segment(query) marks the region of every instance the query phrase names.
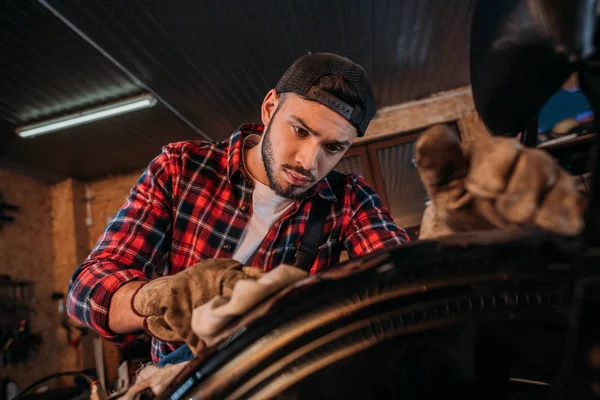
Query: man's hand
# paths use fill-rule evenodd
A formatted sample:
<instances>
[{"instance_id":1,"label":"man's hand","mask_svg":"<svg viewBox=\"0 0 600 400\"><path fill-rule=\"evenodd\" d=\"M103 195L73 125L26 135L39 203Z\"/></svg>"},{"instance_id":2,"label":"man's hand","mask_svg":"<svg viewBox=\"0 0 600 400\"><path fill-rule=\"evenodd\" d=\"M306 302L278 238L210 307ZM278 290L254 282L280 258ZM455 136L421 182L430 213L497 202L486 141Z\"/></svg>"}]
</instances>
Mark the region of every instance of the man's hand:
<instances>
[{"instance_id":1,"label":"man's hand","mask_svg":"<svg viewBox=\"0 0 600 400\"><path fill-rule=\"evenodd\" d=\"M577 189L575 179L564 170L544 151L525 147L512 138L494 137L461 144L455 133L446 125L438 125L429 129L420 137L415 146L416 161L420 176L431 201L423 216L420 238L430 238L474 230L502 229L511 230L536 227L567 235L578 235L584 227L583 216L585 201Z\"/></svg>"},{"instance_id":2,"label":"man's hand","mask_svg":"<svg viewBox=\"0 0 600 400\"><path fill-rule=\"evenodd\" d=\"M196 264L174 275L157 278L141 286L132 299L131 304L135 313L145 318L144 326L148 333L162 340L176 342L183 341L187 343L192 351L197 347L198 339L191 329L191 321L192 311L197 307L209 301L216 296L222 295L226 296L230 295L236 282L243 279L256 279L262 275L263 271L257 268L247 267L232 259L209 259Z\"/></svg>"}]
</instances>

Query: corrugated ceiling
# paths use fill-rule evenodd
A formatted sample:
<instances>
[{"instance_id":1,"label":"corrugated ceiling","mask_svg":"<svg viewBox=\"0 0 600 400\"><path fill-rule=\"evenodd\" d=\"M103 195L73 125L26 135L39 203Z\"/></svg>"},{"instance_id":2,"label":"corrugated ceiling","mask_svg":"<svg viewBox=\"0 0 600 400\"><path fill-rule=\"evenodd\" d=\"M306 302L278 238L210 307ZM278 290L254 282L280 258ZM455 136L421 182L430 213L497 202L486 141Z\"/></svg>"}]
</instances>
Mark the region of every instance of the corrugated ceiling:
<instances>
[{"instance_id":1,"label":"corrugated ceiling","mask_svg":"<svg viewBox=\"0 0 600 400\"><path fill-rule=\"evenodd\" d=\"M38 0L11 1L3 0L0 11L0 28L2 45L0 73L0 166L16 168L50 181L68 177L86 180L143 167L167 142L208 137L217 141L226 138L240 123L259 120L259 112L263 97L289 65L299 56L308 52L331 51L350 57L364 66L371 79L379 106L388 106L468 84L468 47L469 23L474 0L390 0L206 1ZM28 140L19 139L14 134L15 126L148 91L157 94L161 103L154 108Z\"/></svg>"}]
</instances>

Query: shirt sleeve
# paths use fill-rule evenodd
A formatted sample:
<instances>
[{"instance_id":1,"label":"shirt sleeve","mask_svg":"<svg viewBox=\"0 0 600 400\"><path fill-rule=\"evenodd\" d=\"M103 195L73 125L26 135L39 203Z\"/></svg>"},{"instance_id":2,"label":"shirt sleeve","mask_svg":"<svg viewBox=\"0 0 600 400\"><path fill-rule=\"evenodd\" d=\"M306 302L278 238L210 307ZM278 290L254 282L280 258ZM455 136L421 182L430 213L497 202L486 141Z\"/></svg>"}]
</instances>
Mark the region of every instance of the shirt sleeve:
<instances>
[{"instance_id":1,"label":"shirt sleeve","mask_svg":"<svg viewBox=\"0 0 600 400\"><path fill-rule=\"evenodd\" d=\"M123 205L109 222L87 259L77 267L70 280L67 299L67 312L71 318L99 333L103 338L117 344L125 343L139 336L139 334L119 335L108 328L108 312L112 296L123 284L137 280L147 280L169 249L172 225L172 171L175 157L172 146L165 146L161 154L151 161L130 192Z\"/></svg>"},{"instance_id":2,"label":"shirt sleeve","mask_svg":"<svg viewBox=\"0 0 600 400\"><path fill-rule=\"evenodd\" d=\"M382 203L380 198L375 191L366 184L362 177L358 176L354 180L350 193L350 224L344 241L344 245L350 258L356 258L381 249L393 247L411 241L405 230L396 224L390 212Z\"/></svg>"}]
</instances>

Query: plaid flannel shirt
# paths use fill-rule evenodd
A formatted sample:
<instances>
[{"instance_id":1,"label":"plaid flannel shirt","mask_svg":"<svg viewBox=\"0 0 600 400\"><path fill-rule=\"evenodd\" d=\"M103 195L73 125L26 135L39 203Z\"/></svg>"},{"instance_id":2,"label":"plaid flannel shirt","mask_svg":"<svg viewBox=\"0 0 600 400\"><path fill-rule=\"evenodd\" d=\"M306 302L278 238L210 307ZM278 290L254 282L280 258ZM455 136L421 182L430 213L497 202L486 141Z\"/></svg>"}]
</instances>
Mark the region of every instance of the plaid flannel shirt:
<instances>
[{"instance_id":1,"label":"plaid flannel shirt","mask_svg":"<svg viewBox=\"0 0 600 400\"><path fill-rule=\"evenodd\" d=\"M109 223L88 258L75 270L69 285L67 311L72 318L96 331L104 338L117 344L124 344L140 334L116 334L108 328L108 311L112 294L129 281L149 279L157 266L164 261L165 269L164 274L174 274L202 260L212 258L231 258L252 212L252 180L243 168L242 155L244 138L251 134L263 134L263 125L244 124L229 139L218 143L206 141L188 141L169 144L148 166L131 191L124 204ZM359 176L343 174L342 190L337 197L326 177L312 188L307 198L295 202L285 215L270 230L257 251L252 265L267 271L283 263L293 264L294 256L302 238L313 203L312 196L321 196L331 202L331 209L324 225L324 235L309 273L313 274L338 262L343 246L352 259L383 248L399 245L409 240L406 232L395 224L388 210L383 207L379 197ZM157 362L182 344L168 343L152 338L152 360Z\"/></svg>"}]
</instances>

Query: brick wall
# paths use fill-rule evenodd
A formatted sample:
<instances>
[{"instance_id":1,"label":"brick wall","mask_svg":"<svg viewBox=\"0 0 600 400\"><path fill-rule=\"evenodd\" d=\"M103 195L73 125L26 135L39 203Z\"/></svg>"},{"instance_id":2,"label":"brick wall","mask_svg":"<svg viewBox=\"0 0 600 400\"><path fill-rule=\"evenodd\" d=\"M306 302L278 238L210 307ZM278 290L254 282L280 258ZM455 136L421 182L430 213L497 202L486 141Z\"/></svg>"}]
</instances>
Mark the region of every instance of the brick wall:
<instances>
[{"instance_id":1,"label":"brick wall","mask_svg":"<svg viewBox=\"0 0 600 400\"><path fill-rule=\"evenodd\" d=\"M0 376L8 376L17 382L21 388L51 373L69 370L78 370L90 367L90 363L83 364L83 354L78 354L74 348L68 346L65 331L61 328L57 302L52 300L52 292L65 292L75 258L64 260L64 249L70 247L74 243L75 231L69 228L68 210L73 206L72 196L65 190L54 190L50 185L6 171L0 171L0 191L7 203L16 205L21 209L11 214L17 217L15 221L5 225L0 231L0 274L7 274L16 279L24 279L34 281L35 302L34 307L38 312L32 316L31 325L33 333L43 333L41 346L37 355L25 364L0 368ZM59 380L47 383L51 388ZM62 204L62 209L56 208L56 204ZM88 347L83 345L82 351ZM61 189L66 185L60 184ZM93 360L92 356L86 359Z\"/></svg>"}]
</instances>

